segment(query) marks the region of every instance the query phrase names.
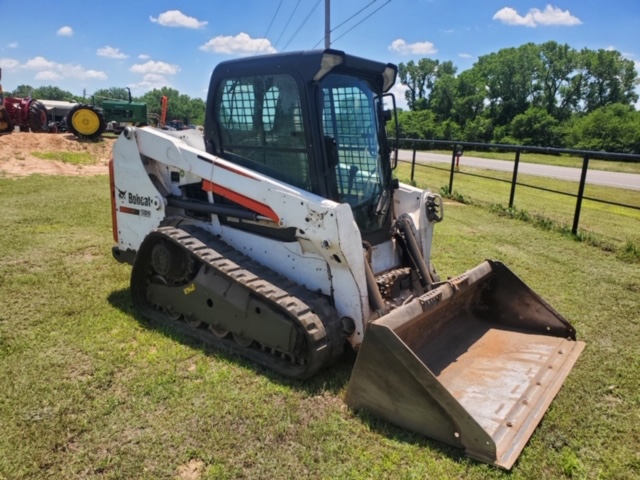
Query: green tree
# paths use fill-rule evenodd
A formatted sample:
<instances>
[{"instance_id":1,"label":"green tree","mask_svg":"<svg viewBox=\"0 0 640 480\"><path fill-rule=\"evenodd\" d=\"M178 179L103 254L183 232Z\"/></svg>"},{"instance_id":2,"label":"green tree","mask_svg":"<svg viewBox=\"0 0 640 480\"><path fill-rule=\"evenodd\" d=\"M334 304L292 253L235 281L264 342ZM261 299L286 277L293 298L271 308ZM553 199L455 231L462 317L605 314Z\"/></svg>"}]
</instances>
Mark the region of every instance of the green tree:
<instances>
[{"instance_id":1,"label":"green tree","mask_svg":"<svg viewBox=\"0 0 640 480\"><path fill-rule=\"evenodd\" d=\"M462 134L464 140L470 142L490 142L493 134L493 125L490 119L484 116L478 116L473 119L466 122Z\"/></svg>"},{"instance_id":2,"label":"green tree","mask_svg":"<svg viewBox=\"0 0 640 480\"><path fill-rule=\"evenodd\" d=\"M445 120L451 118L456 96L456 90L457 84L455 76L457 69L450 60L439 64L435 73L435 78L429 99L428 106L437 116L439 120Z\"/></svg>"},{"instance_id":3,"label":"green tree","mask_svg":"<svg viewBox=\"0 0 640 480\"><path fill-rule=\"evenodd\" d=\"M21 98L31 97L35 99L50 100L62 100L73 101L74 97L72 93L61 89L55 86L46 86L34 88L28 85L20 85L12 92L7 92L6 96Z\"/></svg>"},{"instance_id":4,"label":"green tree","mask_svg":"<svg viewBox=\"0 0 640 480\"><path fill-rule=\"evenodd\" d=\"M463 136L461 127L454 121L450 119L448 119L438 123L438 128L436 134L436 139L447 140L462 140Z\"/></svg>"},{"instance_id":5,"label":"green tree","mask_svg":"<svg viewBox=\"0 0 640 480\"><path fill-rule=\"evenodd\" d=\"M102 102L105 100L119 100L128 101L130 97L129 96L129 91L127 88L117 87L111 87L107 89L100 89L94 92L92 96L97 106L102 106Z\"/></svg>"},{"instance_id":6,"label":"green tree","mask_svg":"<svg viewBox=\"0 0 640 480\"><path fill-rule=\"evenodd\" d=\"M5 96L9 97L24 98L28 97L32 95L35 89L29 85L19 85L16 89L10 92L5 92Z\"/></svg>"},{"instance_id":7,"label":"green tree","mask_svg":"<svg viewBox=\"0 0 640 480\"><path fill-rule=\"evenodd\" d=\"M591 150L600 150L623 153L640 153L640 113L627 104L612 104L600 108L574 121L567 135L568 147Z\"/></svg>"},{"instance_id":8,"label":"green tree","mask_svg":"<svg viewBox=\"0 0 640 480\"><path fill-rule=\"evenodd\" d=\"M638 94L634 91L637 84L637 73L635 69L634 62L623 58L620 52L613 50L605 50L601 49L597 51L582 49L581 54L583 73L583 95L585 103L585 111L591 112L601 107L615 103L620 103L630 105L638 101Z\"/></svg>"},{"instance_id":9,"label":"green tree","mask_svg":"<svg viewBox=\"0 0 640 480\"><path fill-rule=\"evenodd\" d=\"M148 112L152 114L161 114L161 100L162 96L168 97L167 117L167 121L175 119L194 124L204 124L204 119L205 103L200 99L193 99L185 94L181 94L178 90L167 87L163 87L160 89L155 89L144 94L140 99L140 101L147 103Z\"/></svg>"},{"instance_id":10,"label":"green tree","mask_svg":"<svg viewBox=\"0 0 640 480\"><path fill-rule=\"evenodd\" d=\"M539 105L545 108L548 113L559 119L569 117L572 111L576 109L581 96L581 89L582 79L578 71L580 64L580 57L578 52L567 44L561 45L553 41L549 41L539 46L539 52L541 64L536 80L541 83L542 95Z\"/></svg>"},{"instance_id":11,"label":"green tree","mask_svg":"<svg viewBox=\"0 0 640 480\"><path fill-rule=\"evenodd\" d=\"M429 94L433 86L439 61L425 58L419 60L417 64L412 60L406 64L400 63L398 66L398 76L402 84L406 85L408 89L405 93L405 98L410 109L413 110L423 109L427 107Z\"/></svg>"},{"instance_id":12,"label":"green tree","mask_svg":"<svg viewBox=\"0 0 640 480\"><path fill-rule=\"evenodd\" d=\"M635 89L639 83L638 74L632 61L623 58L621 53L616 51L583 49L578 51L566 44L549 41L539 45L528 43L515 48L508 48L480 57L472 67L456 76L456 67L450 62L426 59L399 65L399 80L409 88L405 96L412 112L427 110L423 115L403 114L400 119L403 130L415 138L440 138L447 135L460 135L467 140L557 146L593 145L603 148L629 149L634 142L627 136L634 128L635 117L624 116L619 106L611 111L600 112L596 118L606 118L617 126L622 118L630 122L608 141L594 128L589 128L592 116L582 117L585 113L595 112L606 106L615 104L631 106L639 99ZM448 121L454 122L460 129L454 129ZM602 131L611 130L606 126Z\"/></svg>"},{"instance_id":13,"label":"green tree","mask_svg":"<svg viewBox=\"0 0 640 480\"><path fill-rule=\"evenodd\" d=\"M68 91L63 90L56 86L42 86L44 87L39 87L34 90L33 97L38 99L49 100L53 100L72 101L74 97L72 93Z\"/></svg>"},{"instance_id":14,"label":"green tree","mask_svg":"<svg viewBox=\"0 0 640 480\"><path fill-rule=\"evenodd\" d=\"M453 117L460 125L465 126L468 121L473 122L484 111L485 105L485 101L487 93L484 80L478 69L472 68L461 73L456 80L456 89L453 110Z\"/></svg>"},{"instance_id":15,"label":"green tree","mask_svg":"<svg viewBox=\"0 0 640 480\"><path fill-rule=\"evenodd\" d=\"M521 144L527 145L560 147L560 135L558 130L559 122L543 108L537 107L531 107L525 112L515 116L510 126L511 136Z\"/></svg>"},{"instance_id":16,"label":"green tree","mask_svg":"<svg viewBox=\"0 0 640 480\"><path fill-rule=\"evenodd\" d=\"M536 101L540 91L540 86L535 81L536 75L540 68L540 60L538 54L538 47L532 43L528 43L516 48L508 48L479 58L478 62L473 66L479 70L486 84L490 115L495 125L506 125L517 115L526 111L532 103Z\"/></svg>"},{"instance_id":17,"label":"green tree","mask_svg":"<svg viewBox=\"0 0 640 480\"><path fill-rule=\"evenodd\" d=\"M191 124L200 125L204 125L204 118L205 114L206 104L203 99L197 98L191 98L188 103L188 109L189 113L188 117Z\"/></svg>"},{"instance_id":18,"label":"green tree","mask_svg":"<svg viewBox=\"0 0 640 480\"><path fill-rule=\"evenodd\" d=\"M419 111L403 111L398 113L398 117L400 128L400 138L423 139L432 139L437 138L439 129L434 113L428 110L421 110Z\"/></svg>"}]
</instances>

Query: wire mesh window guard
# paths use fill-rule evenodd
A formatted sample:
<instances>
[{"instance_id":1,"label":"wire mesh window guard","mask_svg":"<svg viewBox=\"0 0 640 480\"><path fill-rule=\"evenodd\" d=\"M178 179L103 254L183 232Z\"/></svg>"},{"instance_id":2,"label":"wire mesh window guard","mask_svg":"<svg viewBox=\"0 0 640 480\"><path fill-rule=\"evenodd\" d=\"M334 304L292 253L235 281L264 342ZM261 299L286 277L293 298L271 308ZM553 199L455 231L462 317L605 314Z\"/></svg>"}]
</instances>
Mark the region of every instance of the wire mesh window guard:
<instances>
[{"instance_id":1,"label":"wire mesh window guard","mask_svg":"<svg viewBox=\"0 0 640 480\"><path fill-rule=\"evenodd\" d=\"M266 75L229 79L222 83L219 91L221 136L223 150L242 157L246 166L304 189L310 190L309 163L299 96L295 81L289 75Z\"/></svg>"},{"instance_id":2,"label":"wire mesh window guard","mask_svg":"<svg viewBox=\"0 0 640 480\"><path fill-rule=\"evenodd\" d=\"M346 79L337 82L336 86L324 86L323 91L323 125L324 135L334 139L338 155L338 163L336 170L338 194L341 201L345 201L353 205L370 198L378 191L379 184L378 171L378 145L374 104L369 93L356 85L349 85Z\"/></svg>"}]
</instances>

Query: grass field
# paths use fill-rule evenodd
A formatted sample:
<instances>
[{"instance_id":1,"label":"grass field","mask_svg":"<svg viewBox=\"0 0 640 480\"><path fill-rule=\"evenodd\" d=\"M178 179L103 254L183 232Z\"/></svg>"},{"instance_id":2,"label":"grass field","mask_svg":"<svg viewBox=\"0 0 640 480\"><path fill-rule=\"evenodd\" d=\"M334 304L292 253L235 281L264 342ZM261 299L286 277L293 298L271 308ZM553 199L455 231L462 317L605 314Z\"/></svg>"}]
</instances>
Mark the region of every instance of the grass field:
<instances>
[{"instance_id":1,"label":"grass field","mask_svg":"<svg viewBox=\"0 0 640 480\"><path fill-rule=\"evenodd\" d=\"M460 451L412 434L346 408L342 401L355 356L349 354L341 363L305 383L284 379L232 356L207 351L168 332L151 329L132 311L128 288L129 266L118 264L109 256L112 239L107 177L31 177L20 179L0 179L0 229L0 479L326 478L543 479L573 478L640 479L640 266L622 261L614 254L516 220L501 217L479 206L446 202L445 221L437 226L433 257L441 276L455 275L489 257L503 261L571 321L587 347L510 474L465 458Z\"/></svg>"},{"instance_id":2,"label":"grass field","mask_svg":"<svg viewBox=\"0 0 640 480\"><path fill-rule=\"evenodd\" d=\"M32 152L32 155L37 158L48 160L60 161L64 163L68 163L76 165L91 165L95 163L92 155L88 152Z\"/></svg>"}]
</instances>

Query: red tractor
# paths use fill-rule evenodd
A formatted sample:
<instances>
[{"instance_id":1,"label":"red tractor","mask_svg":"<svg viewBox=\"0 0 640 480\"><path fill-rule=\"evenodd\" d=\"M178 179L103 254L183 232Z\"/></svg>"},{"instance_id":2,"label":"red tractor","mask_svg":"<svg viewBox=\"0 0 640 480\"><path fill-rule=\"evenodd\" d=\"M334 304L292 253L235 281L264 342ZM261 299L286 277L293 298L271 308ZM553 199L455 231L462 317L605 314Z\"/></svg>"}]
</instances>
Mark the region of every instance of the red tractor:
<instances>
[{"instance_id":1,"label":"red tractor","mask_svg":"<svg viewBox=\"0 0 640 480\"><path fill-rule=\"evenodd\" d=\"M31 98L22 98L4 97L0 84L0 133L11 133L17 125L22 133L30 130L36 133L45 132L49 132L49 125L47 113L45 106L40 102ZM1 79L1 68L0 70L0 81Z\"/></svg>"}]
</instances>

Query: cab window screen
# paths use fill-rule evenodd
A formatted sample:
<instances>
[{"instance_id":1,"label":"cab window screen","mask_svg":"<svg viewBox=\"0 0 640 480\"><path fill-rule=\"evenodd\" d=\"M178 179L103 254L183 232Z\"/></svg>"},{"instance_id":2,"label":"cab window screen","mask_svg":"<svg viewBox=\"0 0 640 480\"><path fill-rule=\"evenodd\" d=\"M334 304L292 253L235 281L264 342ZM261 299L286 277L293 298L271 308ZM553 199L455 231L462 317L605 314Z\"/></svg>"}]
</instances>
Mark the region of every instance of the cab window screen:
<instances>
[{"instance_id":1,"label":"cab window screen","mask_svg":"<svg viewBox=\"0 0 640 480\"><path fill-rule=\"evenodd\" d=\"M223 151L233 154L229 159L250 168L306 190L310 190L309 163L297 84L289 75L267 75L236 78L230 78L223 82L219 88L218 95L219 106L218 111Z\"/></svg>"},{"instance_id":2,"label":"cab window screen","mask_svg":"<svg viewBox=\"0 0 640 480\"><path fill-rule=\"evenodd\" d=\"M323 133L336 141L339 164L335 168L339 200L355 205L376 194L379 182L377 125L372 95L364 83L345 77L333 75L327 78L323 90Z\"/></svg>"}]
</instances>

